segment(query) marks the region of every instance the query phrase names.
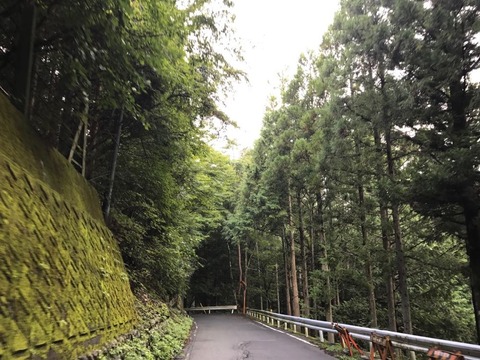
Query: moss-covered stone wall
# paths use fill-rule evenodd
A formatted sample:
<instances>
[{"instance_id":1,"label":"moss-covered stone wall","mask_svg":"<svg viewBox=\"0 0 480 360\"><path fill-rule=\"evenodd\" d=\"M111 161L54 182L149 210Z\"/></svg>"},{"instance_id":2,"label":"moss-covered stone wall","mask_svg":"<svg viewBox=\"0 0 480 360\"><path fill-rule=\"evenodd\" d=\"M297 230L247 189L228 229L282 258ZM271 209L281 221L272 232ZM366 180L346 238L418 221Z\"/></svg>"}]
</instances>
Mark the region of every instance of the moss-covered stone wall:
<instances>
[{"instance_id":1,"label":"moss-covered stone wall","mask_svg":"<svg viewBox=\"0 0 480 360\"><path fill-rule=\"evenodd\" d=\"M134 300L120 252L114 238L103 221L97 193L66 161L59 153L43 144L5 97L0 95L0 359L72 359L94 347L98 347L119 335L131 330L137 318L134 308Z\"/></svg>"}]
</instances>

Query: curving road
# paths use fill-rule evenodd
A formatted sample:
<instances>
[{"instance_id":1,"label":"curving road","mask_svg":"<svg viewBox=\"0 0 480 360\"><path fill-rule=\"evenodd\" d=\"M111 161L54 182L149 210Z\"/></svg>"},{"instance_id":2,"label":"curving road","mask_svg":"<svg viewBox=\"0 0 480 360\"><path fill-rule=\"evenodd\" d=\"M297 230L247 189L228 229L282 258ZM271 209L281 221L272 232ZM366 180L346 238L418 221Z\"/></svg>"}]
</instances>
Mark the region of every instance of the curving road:
<instances>
[{"instance_id":1,"label":"curving road","mask_svg":"<svg viewBox=\"0 0 480 360\"><path fill-rule=\"evenodd\" d=\"M243 359L264 360L272 359L279 360L286 359L311 360L334 360L335 358L326 354L317 347L282 331L270 328L238 315L224 314L211 314L209 315L195 315L194 318L197 325L196 331L184 352L183 359L188 360L239 360Z\"/></svg>"}]
</instances>

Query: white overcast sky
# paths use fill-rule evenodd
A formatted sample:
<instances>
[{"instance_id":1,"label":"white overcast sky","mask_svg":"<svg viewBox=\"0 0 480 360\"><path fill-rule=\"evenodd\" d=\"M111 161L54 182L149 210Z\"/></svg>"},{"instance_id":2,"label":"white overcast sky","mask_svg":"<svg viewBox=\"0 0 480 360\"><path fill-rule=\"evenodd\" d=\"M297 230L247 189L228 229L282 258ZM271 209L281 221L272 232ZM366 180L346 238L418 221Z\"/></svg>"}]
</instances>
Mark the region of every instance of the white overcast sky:
<instances>
[{"instance_id":1,"label":"white overcast sky","mask_svg":"<svg viewBox=\"0 0 480 360\"><path fill-rule=\"evenodd\" d=\"M226 102L224 111L239 125L239 129L229 132L229 136L235 138L238 144L238 148L228 153L236 157L242 149L253 146L254 141L259 137L264 112L270 96L275 94L279 84L279 74L284 74L289 78L294 73L300 54L312 50L316 50L321 43L323 34L333 21L334 13L339 9L339 0L235 0L233 11L237 17L234 26L237 36L242 39L244 50L245 63L239 67L247 72L250 84L240 84L236 85Z\"/></svg>"}]
</instances>

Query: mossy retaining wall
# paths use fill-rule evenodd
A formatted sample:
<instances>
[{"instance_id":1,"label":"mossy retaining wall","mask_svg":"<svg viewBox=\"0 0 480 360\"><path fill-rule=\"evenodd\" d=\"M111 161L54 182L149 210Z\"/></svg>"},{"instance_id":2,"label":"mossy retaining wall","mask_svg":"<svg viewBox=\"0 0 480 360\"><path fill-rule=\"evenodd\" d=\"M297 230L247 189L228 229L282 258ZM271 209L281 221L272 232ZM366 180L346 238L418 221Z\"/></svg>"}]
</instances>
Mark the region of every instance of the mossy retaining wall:
<instances>
[{"instance_id":1,"label":"mossy retaining wall","mask_svg":"<svg viewBox=\"0 0 480 360\"><path fill-rule=\"evenodd\" d=\"M94 347L98 347L133 328L137 318L134 308L134 300L119 249L112 235L104 223L97 194L93 188L73 169L59 153L45 145L34 133L5 97L0 94L0 359L73 359Z\"/></svg>"}]
</instances>

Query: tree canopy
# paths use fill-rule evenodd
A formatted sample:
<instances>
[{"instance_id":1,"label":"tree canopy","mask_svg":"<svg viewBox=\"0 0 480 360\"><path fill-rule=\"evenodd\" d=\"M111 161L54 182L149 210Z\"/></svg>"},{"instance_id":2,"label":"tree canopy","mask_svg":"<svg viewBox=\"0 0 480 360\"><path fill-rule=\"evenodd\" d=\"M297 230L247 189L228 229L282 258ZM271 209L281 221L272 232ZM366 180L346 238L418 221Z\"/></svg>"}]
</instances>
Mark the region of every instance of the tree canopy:
<instances>
[{"instance_id":1,"label":"tree canopy","mask_svg":"<svg viewBox=\"0 0 480 360\"><path fill-rule=\"evenodd\" d=\"M237 259L240 278L249 290L248 306L269 308L286 313L452 339L474 342L478 332L479 267L478 263L480 247L478 181L478 83L472 80L479 65L478 44L479 4L473 1L345 0L318 51L300 56L296 73L284 82L280 98L274 99L265 113L262 132L252 151L244 159L242 184L228 226L229 242L238 246ZM279 284L273 284L279 274Z\"/></svg>"}]
</instances>

